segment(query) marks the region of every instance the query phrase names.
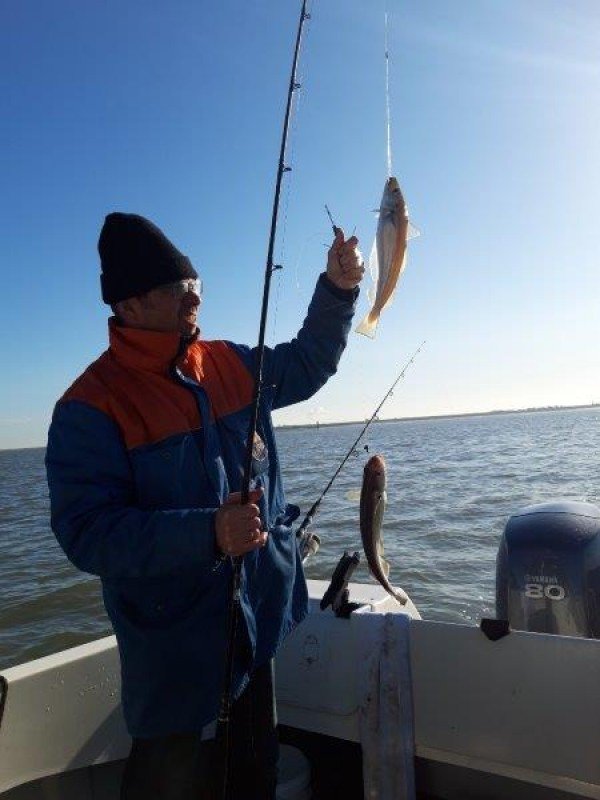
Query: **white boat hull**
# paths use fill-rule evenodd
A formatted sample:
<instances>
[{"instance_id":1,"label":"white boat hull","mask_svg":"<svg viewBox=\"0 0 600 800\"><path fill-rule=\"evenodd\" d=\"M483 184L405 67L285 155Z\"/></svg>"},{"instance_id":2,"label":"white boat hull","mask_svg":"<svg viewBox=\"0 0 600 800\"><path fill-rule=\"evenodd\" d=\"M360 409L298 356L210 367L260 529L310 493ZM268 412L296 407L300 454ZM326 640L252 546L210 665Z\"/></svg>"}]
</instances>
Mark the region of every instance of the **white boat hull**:
<instances>
[{"instance_id":1,"label":"white boat hull","mask_svg":"<svg viewBox=\"0 0 600 800\"><path fill-rule=\"evenodd\" d=\"M515 631L498 641L489 641L477 627L422 621L411 601L402 608L378 586L350 584L350 599L364 605L348 619L338 619L329 611L321 612L317 604L328 584L310 580L311 614L287 639L276 661L278 716L284 731L332 737L347 743L361 742L360 710L366 696L363 675L365 633L381 614L408 613L417 786L438 798L472 797L600 798L600 641ZM119 666L115 637L107 638L6 670L2 678L2 713L0 725L0 796L9 800L32 800L44 797L81 800L116 797L120 765L131 745L121 714Z\"/></svg>"}]
</instances>

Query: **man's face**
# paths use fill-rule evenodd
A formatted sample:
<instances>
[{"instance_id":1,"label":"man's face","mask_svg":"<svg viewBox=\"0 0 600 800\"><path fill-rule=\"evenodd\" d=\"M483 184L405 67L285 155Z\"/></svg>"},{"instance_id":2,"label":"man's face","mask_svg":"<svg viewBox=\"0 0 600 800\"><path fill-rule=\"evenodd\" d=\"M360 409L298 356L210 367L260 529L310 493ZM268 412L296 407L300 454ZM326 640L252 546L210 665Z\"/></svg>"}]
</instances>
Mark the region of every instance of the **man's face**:
<instances>
[{"instance_id":1,"label":"man's face","mask_svg":"<svg viewBox=\"0 0 600 800\"><path fill-rule=\"evenodd\" d=\"M178 333L184 336L190 336L195 333L197 326L197 314L201 301L202 285L200 280L187 279L157 287L144 295L123 301L118 308L119 315L127 326L154 331Z\"/></svg>"}]
</instances>

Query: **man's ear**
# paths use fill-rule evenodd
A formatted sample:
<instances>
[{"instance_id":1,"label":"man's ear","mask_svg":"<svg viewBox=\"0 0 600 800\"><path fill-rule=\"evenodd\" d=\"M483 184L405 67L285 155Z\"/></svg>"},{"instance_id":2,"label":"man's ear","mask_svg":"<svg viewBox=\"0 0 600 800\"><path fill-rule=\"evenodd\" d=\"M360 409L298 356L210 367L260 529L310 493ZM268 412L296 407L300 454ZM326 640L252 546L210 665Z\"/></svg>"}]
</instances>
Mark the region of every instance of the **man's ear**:
<instances>
[{"instance_id":1,"label":"man's ear","mask_svg":"<svg viewBox=\"0 0 600 800\"><path fill-rule=\"evenodd\" d=\"M139 320L140 312L140 300L136 297L132 297L118 302L112 307L116 315L124 324L134 323Z\"/></svg>"}]
</instances>

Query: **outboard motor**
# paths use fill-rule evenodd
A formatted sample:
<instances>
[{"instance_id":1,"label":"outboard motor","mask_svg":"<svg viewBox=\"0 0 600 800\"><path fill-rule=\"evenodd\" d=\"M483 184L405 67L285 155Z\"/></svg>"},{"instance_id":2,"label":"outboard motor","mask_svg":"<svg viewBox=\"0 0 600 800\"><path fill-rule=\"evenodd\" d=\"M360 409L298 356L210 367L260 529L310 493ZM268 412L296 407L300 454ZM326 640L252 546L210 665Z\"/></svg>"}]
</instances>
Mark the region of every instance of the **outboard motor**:
<instances>
[{"instance_id":1,"label":"outboard motor","mask_svg":"<svg viewBox=\"0 0 600 800\"><path fill-rule=\"evenodd\" d=\"M600 508L590 503L564 501L529 506L509 518L500 543L497 559L496 588L496 614L499 619L507 619L512 629L600 639Z\"/></svg>"}]
</instances>

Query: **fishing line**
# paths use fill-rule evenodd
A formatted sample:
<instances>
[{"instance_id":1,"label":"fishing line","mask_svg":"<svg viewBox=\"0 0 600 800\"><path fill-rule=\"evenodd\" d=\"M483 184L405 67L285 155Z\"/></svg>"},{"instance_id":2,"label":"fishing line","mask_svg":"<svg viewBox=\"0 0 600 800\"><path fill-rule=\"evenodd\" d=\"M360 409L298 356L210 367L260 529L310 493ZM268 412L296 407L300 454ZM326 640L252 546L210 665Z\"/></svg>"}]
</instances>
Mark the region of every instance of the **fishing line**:
<instances>
[{"instance_id":1,"label":"fishing line","mask_svg":"<svg viewBox=\"0 0 600 800\"><path fill-rule=\"evenodd\" d=\"M388 13L386 8L384 12L385 28L384 40L385 54L385 83L386 105L387 150L387 176L389 179L392 175L392 162L391 139L391 115L390 92L389 65L388 27Z\"/></svg>"}]
</instances>

